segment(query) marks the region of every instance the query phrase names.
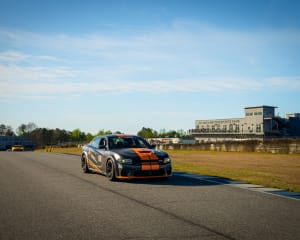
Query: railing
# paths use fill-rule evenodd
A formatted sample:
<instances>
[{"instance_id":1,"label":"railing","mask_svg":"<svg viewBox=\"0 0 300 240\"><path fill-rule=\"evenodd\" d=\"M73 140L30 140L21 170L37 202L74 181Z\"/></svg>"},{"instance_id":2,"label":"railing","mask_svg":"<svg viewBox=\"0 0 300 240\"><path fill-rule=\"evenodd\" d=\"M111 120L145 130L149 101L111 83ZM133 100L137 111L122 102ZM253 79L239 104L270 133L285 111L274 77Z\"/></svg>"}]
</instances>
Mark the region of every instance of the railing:
<instances>
[{"instance_id":1,"label":"railing","mask_svg":"<svg viewBox=\"0 0 300 240\"><path fill-rule=\"evenodd\" d=\"M207 133L212 134L238 134L253 133L253 131L242 132L238 130L231 130L215 129L190 129L189 132L189 134L209 134Z\"/></svg>"}]
</instances>

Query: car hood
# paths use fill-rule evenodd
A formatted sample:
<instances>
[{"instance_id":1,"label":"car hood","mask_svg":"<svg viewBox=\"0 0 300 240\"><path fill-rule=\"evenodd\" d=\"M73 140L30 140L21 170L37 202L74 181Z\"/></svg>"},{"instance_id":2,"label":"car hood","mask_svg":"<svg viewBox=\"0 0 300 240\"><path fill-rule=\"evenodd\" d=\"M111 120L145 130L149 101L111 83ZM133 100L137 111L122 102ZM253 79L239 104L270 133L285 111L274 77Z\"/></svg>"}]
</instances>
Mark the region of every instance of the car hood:
<instances>
[{"instance_id":1,"label":"car hood","mask_svg":"<svg viewBox=\"0 0 300 240\"><path fill-rule=\"evenodd\" d=\"M145 148L128 148L124 149L114 149L113 152L117 153L124 158L130 158L144 160L155 160L162 159L168 157L168 154L165 152L157 150Z\"/></svg>"}]
</instances>

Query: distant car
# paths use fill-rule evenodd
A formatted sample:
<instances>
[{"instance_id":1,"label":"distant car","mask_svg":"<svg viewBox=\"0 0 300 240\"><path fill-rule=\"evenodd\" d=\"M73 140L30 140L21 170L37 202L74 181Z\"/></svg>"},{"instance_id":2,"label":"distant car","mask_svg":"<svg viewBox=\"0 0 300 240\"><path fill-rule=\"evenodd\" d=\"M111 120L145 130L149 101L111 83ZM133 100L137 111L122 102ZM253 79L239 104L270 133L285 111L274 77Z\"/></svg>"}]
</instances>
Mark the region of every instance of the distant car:
<instances>
[{"instance_id":1,"label":"distant car","mask_svg":"<svg viewBox=\"0 0 300 240\"><path fill-rule=\"evenodd\" d=\"M115 134L105 135L95 137L91 142L83 146L81 158L81 166L84 173L95 172L105 175L111 181L118 179L147 178L162 178L166 179L172 175L171 159L167 153L162 151L153 149L155 146L150 144L144 139L138 136L133 135Z\"/></svg>"},{"instance_id":2,"label":"distant car","mask_svg":"<svg viewBox=\"0 0 300 240\"><path fill-rule=\"evenodd\" d=\"M24 147L21 145L14 145L11 147L11 151L24 151Z\"/></svg>"}]
</instances>

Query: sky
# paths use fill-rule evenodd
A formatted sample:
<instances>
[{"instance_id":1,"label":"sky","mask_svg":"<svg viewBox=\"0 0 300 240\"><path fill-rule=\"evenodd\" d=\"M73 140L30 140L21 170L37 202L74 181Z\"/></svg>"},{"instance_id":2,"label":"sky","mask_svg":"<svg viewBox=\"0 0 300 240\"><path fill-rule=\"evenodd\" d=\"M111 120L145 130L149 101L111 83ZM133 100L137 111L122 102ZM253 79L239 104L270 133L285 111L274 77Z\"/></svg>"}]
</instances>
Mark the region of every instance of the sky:
<instances>
[{"instance_id":1,"label":"sky","mask_svg":"<svg viewBox=\"0 0 300 240\"><path fill-rule=\"evenodd\" d=\"M286 113L300 113L300 1L296 0L150 0L69 0L0 0L0 123L12 126L14 130L22 124L33 122L39 127L53 129L58 128L71 131L77 128L84 132L95 134L101 129L135 134L144 127L151 128L157 131L166 130L187 130L195 127L195 120L238 118L244 117L244 107L265 105L278 107L275 113L283 117Z\"/></svg>"}]
</instances>

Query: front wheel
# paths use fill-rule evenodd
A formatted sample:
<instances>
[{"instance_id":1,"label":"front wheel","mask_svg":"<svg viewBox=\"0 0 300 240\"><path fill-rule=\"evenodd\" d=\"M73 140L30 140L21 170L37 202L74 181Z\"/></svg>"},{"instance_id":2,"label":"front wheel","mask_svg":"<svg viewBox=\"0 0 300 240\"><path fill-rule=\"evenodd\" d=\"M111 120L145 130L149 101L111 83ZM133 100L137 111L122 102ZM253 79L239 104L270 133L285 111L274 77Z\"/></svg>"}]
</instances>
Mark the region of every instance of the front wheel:
<instances>
[{"instance_id":1,"label":"front wheel","mask_svg":"<svg viewBox=\"0 0 300 240\"><path fill-rule=\"evenodd\" d=\"M90 173L90 169L89 171L87 160L85 156L82 156L81 162L81 166L84 173Z\"/></svg>"},{"instance_id":2,"label":"front wheel","mask_svg":"<svg viewBox=\"0 0 300 240\"><path fill-rule=\"evenodd\" d=\"M113 161L110 159L109 159L106 164L106 177L111 181L115 181L116 179L115 174L115 170Z\"/></svg>"}]
</instances>

